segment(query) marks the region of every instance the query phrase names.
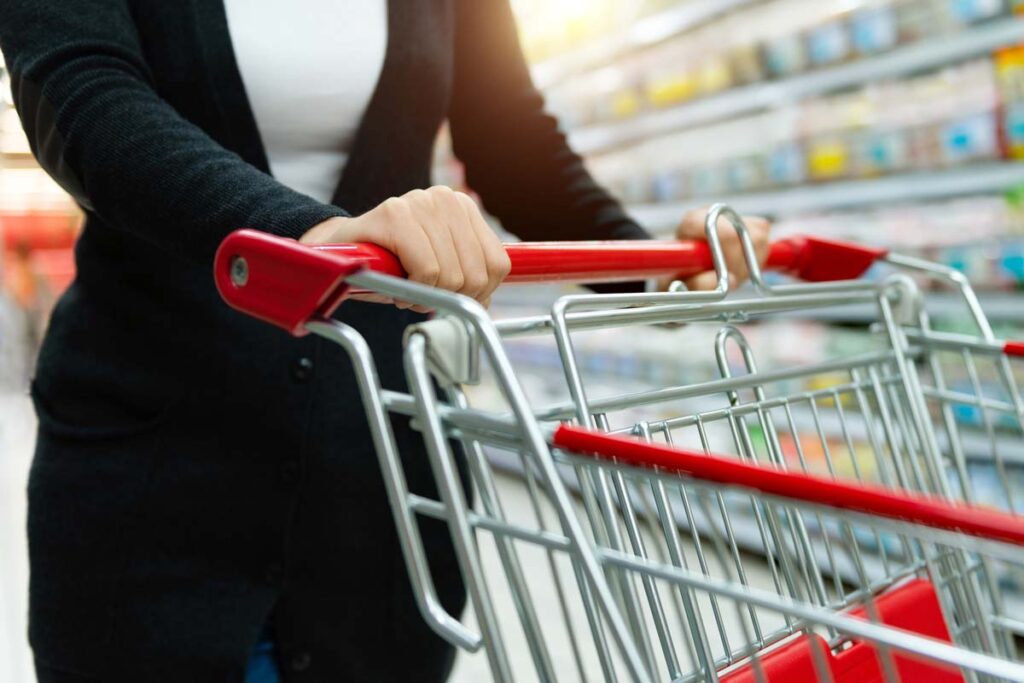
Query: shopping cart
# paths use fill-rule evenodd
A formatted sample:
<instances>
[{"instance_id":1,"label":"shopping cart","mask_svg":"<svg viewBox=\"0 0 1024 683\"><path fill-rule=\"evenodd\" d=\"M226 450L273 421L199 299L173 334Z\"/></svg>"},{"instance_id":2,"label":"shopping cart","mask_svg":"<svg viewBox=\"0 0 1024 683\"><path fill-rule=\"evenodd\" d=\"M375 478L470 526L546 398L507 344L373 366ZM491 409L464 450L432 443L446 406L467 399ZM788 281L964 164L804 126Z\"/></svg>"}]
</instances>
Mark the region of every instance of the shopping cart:
<instances>
[{"instance_id":1,"label":"shopping cart","mask_svg":"<svg viewBox=\"0 0 1024 683\"><path fill-rule=\"evenodd\" d=\"M953 271L857 245L797 237L773 244L767 266L799 277L804 283L772 284L756 265L752 244L738 215L719 205L708 212L707 243L556 243L508 245L513 280L612 281L716 269L720 279L715 291L563 296L549 314L492 322L480 306L465 297L407 282L394 256L366 244L312 248L247 230L225 239L215 262L218 287L229 304L297 335L315 333L346 348L359 384L413 589L426 622L445 639L468 651L483 648L496 681L530 673L541 680L903 681L1024 680L1016 646L1024 626L1012 587L1024 581L1024 520L1014 515L1011 461L1024 424L1019 371L1010 360L1024 348L996 340L968 284ZM691 335L710 326L708 349L717 377L679 376L648 370L653 388L596 383L585 335L640 327L650 333ZM347 296L364 289L437 309L437 318L408 329L404 358L409 394L381 389L371 351L356 331L330 316ZM828 316L849 306L873 312L867 345L812 357L798 351L759 367L751 318ZM448 523L476 621L475 630L444 611L435 594L417 525L421 515ZM538 338L552 340L568 400L538 406L528 398L512 364L517 342ZM391 431L391 415L409 415L421 431L440 492L437 500L409 493ZM933 330L917 283L909 274L955 285L980 331L973 336ZM748 260L756 295L726 299L728 276L716 227L724 218L738 230ZM1004 512L962 505L980 500L970 471L981 462L996 469L1005 495L982 498ZM478 510L467 505L452 441L460 442L479 501ZM467 389L489 378L499 405L483 409ZM903 272L872 282L855 279L882 260ZM520 487L499 487L495 463L517 467ZM953 376L948 355L962 359L964 372Z\"/></svg>"}]
</instances>

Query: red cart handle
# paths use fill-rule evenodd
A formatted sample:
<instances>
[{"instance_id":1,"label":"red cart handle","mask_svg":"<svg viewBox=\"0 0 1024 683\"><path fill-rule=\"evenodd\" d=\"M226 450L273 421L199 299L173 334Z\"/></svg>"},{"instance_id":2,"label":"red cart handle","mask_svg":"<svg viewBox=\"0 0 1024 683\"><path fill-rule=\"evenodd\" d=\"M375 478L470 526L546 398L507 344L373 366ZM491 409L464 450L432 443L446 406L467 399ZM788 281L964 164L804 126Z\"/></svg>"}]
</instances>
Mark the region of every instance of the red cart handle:
<instances>
[{"instance_id":1,"label":"red cart handle","mask_svg":"<svg viewBox=\"0 0 1024 683\"><path fill-rule=\"evenodd\" d=\"M304 323L313 318L329 316L352 291L344 278L363 268L403 278L405 273L395 255L380 247L367 243L309 246L253 230L237 230L223 241L215 258L215 276L218 290L229 305L297 335L305 334ZM714 269L710 249L704 241L635 241L511 243L504 245L512 263L506 283L563 282L592 283L638 280L662 276L686 276ZM858 278L887 251L859 245L810 237L793 237L772 243L766 267L811 282L833 281Z\"/></svg>"},{"instance_id":2,"label":"red cart handle","mask_svg":"<svg viewBox=\"0 0 1024 683\"><path fill-rule=\"evenodd\" d=\"M873 486L837 481L830 478L783 470L724 457L708 455L569 425L562 425L553 434L552 445L574 453L616 461L626 465L649 468L680 474L704 481L739 486L766 494L884 517L1024 546L1024 518L995 510L953 503L938 498Z\"/></svg>"}]
</instances>

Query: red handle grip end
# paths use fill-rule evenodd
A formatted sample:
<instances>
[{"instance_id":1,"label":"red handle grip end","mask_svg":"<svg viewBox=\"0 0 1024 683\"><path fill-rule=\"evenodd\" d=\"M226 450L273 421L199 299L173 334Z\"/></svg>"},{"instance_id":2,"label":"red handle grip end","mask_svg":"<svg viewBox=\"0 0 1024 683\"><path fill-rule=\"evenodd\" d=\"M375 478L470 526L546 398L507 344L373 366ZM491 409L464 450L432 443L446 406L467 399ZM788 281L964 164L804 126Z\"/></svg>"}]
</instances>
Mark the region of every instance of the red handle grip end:
<instances>
[{"instance_id":1,"label":"red handle grip end","mask_svg":"<svg viewBox=\"0 0 1024 683\"><path fill-rule=\"evenodd\" d=\"M344 278L365 266L358 261L339 254L320 253L292 240L286 240L257 231L245 229L233 232L221 244L215 257L215 281L219 293L231 307L281 328L295 336L306 335L305 323L311 319L327 317L338 307L348 292Z\"/></svg>"},{"instance_id":2,"label":"red handle grip end","mask_svg":"<svg viewBox=\"0 0 1024 683\"><path fill-rule=\"evenodd\" d=\"M807 282L825 282L856 279L861 277L875 262L888 254L888 250L842 241L825 239L809 236L798 236L778 241L772 244L766 266L767 270L777 270Z\"/></svg>"},{"instance_id":3,"label":"red handle grip end","mask_svg":"<svg viewBox=\"0 0 1024 683\"><path fill-rule=\"evenodd\" d=\"M1007 341L1004 346L1004 353L1009 356L1024 357L1024 341Z\"/></svg>"}]
</instances>

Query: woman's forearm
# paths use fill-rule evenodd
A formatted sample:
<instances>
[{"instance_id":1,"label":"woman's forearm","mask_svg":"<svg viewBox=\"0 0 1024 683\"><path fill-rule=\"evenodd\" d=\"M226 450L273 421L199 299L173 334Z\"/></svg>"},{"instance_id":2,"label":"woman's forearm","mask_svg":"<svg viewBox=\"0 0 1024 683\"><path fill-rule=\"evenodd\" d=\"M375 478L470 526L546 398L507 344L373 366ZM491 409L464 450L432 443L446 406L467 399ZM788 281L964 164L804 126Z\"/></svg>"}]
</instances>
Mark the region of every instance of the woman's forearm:
<instances>
[{"instance_id":1,"label":"woman's forearm","mask_svg":"<svg viewBox=\"0 0 1024 683\"><path fill-rule=\"evenodd\" d=\"M126 0L1 0L0 44L11 72L16 104L35 154L46 169L86 208L114 227L130 231L167 250L198 261L210 261L219 241L233 228L248 226L296 238L324 219L346 213L288 189L217 142L173 108L154 89Z\"/></svg>"}]
</instances>

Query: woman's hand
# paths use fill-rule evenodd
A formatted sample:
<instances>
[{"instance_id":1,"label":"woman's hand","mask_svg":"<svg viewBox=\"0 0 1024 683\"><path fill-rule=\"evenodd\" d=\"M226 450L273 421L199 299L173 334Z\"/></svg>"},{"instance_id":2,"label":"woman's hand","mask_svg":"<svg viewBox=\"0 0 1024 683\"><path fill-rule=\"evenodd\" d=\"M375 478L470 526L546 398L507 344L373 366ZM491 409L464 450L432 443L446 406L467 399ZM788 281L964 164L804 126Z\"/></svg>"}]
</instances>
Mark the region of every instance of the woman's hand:
<instances>
[{"instance_id":1,"label":"woman's hand","mask_svg":"<svg viewBox=\"0 0 1024 683\"><path fill-rule=\"evenodd\" d=\"M414 190L399 197L392 197L361 216L350 218L332 218L311 228L299 241L306 244L365 242L376 244L394 253L412 281L468 295L487 306L494 291L510 271L510 261L499 239L484 220L475 202L467 195L444 186L437 186L424 190ZM425 312L427 308L373 294L354 296L369 301L394 303L399 307Z\"/></svg>"},{"instance_id":2,"label":"woman's hand","mask_svg":"<svg viewBox=\"0 0 1024 683\"><path fill-rule=\"evenodd\" d=\"M738 234L725 217L719 219L718 233L729 276L729 286L732 290L745 280L749 274L748 266ZM764 265L769 249L770 221L762 217L744 216L743 221L749 231L760 265ZM698 209L687 212L676 231L676 239L706 239L705 221L708 209ZM708 271L684 279L687 288L694 290L712 290L717 284L717 275L715 271ZM662 289L666 289L672 280L663 282Z\"/></svg>"}]
</instances>

